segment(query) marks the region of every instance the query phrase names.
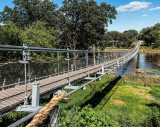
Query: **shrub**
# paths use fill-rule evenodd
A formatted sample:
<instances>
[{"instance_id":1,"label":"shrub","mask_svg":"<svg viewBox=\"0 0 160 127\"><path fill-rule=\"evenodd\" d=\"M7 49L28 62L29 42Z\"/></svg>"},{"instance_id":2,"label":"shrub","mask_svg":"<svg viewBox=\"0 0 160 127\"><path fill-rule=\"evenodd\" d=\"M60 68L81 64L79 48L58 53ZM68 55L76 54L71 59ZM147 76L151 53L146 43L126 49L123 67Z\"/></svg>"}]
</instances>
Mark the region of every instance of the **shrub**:
<instances>
[{"instance_id":1,"label":"shrub","mask_svg":"<svg viewBox=\"0 0 160 127\"><path fill-rule=\"evenodd\" d=\"M61 117L61 127L73 127L71 126L78 127L86 127L84 126L94 127L98 126L99 127L106 126L104 127L109 126L115 127L119 126L118 123L113 120L108 116L104 114L100 111L96 111L89 105L81 109L82 108L78 108L74 107L69 111L68 112L64 111L62 112Z\"/></svg>"}]
</instances>

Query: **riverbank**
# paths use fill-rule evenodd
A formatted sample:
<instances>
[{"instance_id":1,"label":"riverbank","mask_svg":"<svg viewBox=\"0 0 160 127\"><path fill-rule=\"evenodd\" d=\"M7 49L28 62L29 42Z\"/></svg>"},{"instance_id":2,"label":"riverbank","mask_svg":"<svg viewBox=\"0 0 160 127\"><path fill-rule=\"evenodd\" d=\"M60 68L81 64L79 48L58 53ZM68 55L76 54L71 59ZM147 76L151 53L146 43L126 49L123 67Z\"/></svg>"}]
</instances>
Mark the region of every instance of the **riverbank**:
<instances>
[{"instance_id":1,"label":"riverbank","mask_svg":"<svg viewBox=\"0 0 160 127\"><path fill-rule=\"evenodd\" d=\"M155 54L160 54L160 50L152 49L140 49L138 53L142 53Z\"/></svg>"},{"instance_id":2,"label":"riverbank","mask_svg":"<svg viewBox=\"0 0 160 127\"><path fill-rule=\"evenodd\" d=\"M67 101L62 101L64 102L59 103L61 110L66 110L66 115L71 109L73 112L73 107L79 107L83 108L87 106L89 104L95 112L98 112L107 115L113 121L118 123L117 126L147 126L151 124L154 126L154 125L158 124L159 120L156 123L156 118L159 117L160 109L160 93L157 91L160 91L160 76L137 75L136 73L130 73L123 78L119 77L114 77L114 75L112 75L104 76L101 81L97 81L97 89L98 90L94 91L94 85L93 83L89 85L88 85L86 90L80 90L70 96L70 101L68 105L66 105ZM76 120L70 117L72 114L70 111L69 115L65 119L63 116L62 122L63 122L67 123L67 119L69 121ZM89 118L89 111L85 115L86 118ZM77 112L77 116L80 113L81 115L83 110L81 111L79 108L79 113ZM83 122L86 123L86 119L83 119ZM75 123L80 123L77 119ZM96 115L92 114L93 117L97 117ZM68 126L72 123L68 122Z\"/></svg>"},{"instance_id":3,"label":"riverbank","mask_svg":"<svg viewBox=\"0 0 160 127\"><path fill-rule=\"evenodd\" d=\"M148 74L146 75L150 74L153 74L160 73L160 71L158 70L153 70L141 69L136 69L135 73L138 74L146 74L144 75Z\"/></svg>"},{"instance_id":4,"label":"riverbank","mask_svg":"<svg viewBox=\"0 0 160 127\"><path fill-rule=\"evenodd\" d=\"M62 100L58 105L60 106L61 118L61 127L76 125L86 125L91 124L99 126L105 125L112 126L117 126L115 127L124 126L126 127L131 126L148 126L152 125L153 126L160 123L159 119L160 117L160 92L159 94L160 88L160 76L150 76L141 74L140 76L135 73L129 73L123 78L119 77L115 77L113 74L104 76L101 80L97 81L96 86L96 91L94 82L88 85L85 90L79 90L71 95L70 96L70 100L67 105L67 99ZM27 115L29 113L21 112L12 112L0 118L0 126L6 126ZM43 98L40 101L43 106L48 103L51 97L47 96ZM85 83L87 81L82 81L75 85L80 85ZM27 125L30 120L21 125L22 127ZM95 122L99 120L101 122Z\"/></svg>"},{"instance_id":5,"label":"riverbank","mask_svg":"<svg viewBox=\"0 0 160 127\"><path fill-rule=\"evenodd\" d=\"M155 54L160 54L160 49L153 49L149 47L142 46L141 45L138 53L142 53ZM127 51L130 49L124 49L121 47L122 48L114 47L107 47L106 46L105 51Z\"/></svg>"},{"instance_id":6,"label":"riverbank","mask_svg":"<svg viewBox=\"0 0 160 127\"><path fill-rule=\"evenodd\" d=\"M160 54L160 49L156 48L158 49L152 49L154 48L144 46L140 46L139 53L143 53L154 54Z\"/></svg>"}]
</instances>

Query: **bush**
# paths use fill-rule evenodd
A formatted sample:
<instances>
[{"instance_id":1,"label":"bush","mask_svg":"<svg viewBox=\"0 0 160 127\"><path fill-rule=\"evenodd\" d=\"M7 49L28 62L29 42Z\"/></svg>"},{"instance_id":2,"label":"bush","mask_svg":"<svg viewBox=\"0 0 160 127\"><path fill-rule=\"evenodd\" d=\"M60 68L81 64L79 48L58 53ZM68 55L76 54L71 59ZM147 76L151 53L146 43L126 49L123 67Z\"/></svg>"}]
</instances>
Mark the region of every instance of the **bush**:
<instances>
[{"instance_id":1,"label":"bush","mask_svg":"<svg viewBox=\"0 0 160 127\"><path fill-rule=\"evenodd\" d=\"M78 127L104 127L108 126L117 127L119 126L118 123L113 120L108 116L104 114L100 111L96 111L89 105L81 109L82 108L78 108L74 107L69 111L68 112L64 111L62 112L61 117L61 121L60 126L63 127L73 127L71 126Z\"/></svg>"}]
</instances>

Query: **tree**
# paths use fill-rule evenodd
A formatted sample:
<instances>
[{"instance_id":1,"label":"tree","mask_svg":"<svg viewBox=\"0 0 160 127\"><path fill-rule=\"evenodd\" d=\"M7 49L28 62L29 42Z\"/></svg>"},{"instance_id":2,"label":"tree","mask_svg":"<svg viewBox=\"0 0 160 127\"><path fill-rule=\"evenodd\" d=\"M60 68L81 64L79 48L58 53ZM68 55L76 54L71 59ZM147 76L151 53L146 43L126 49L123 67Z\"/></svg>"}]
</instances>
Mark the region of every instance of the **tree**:
<instances>
[{"instance_id":1,"label":"tree","mask_svg":"<svg viewBox=\"0 0 160 127\"><path fill-rule=\"evenodd\" d=\"M115 19L115 16L117 13L115 9L115 7L110 7L112 6L105 4L107 3L101 3L101 5L99 7L97 4L94 0L88 0L90 1L84 0L65 0L64 2L63 0L63 5L60 9L60 10L63 15L60 29L62 32L61 37L63 44L71 49L85 49L92 45L93 43L97 45L99 45L105 32L105 26L109 25L108 24L108 22L112 23L112 19Z\"/></svg>"},{"instance_id":2,"label":"tree","mask_svg":"<svg viewBox=\"0 0 160 127\"><path fill-rule=\"evenodd\" d=\"M56 9L57 5L52 2L48 0L43 0L45 1L39 0L14 0L13 2L15 5L13 9L6 6L3 11L4 12L0 12L0 22L3 22L5 24L10 23L14 23L22 28L29 27L29 25L33 23L34 22L41 21L39 20L44 21L50 26L55 26L55 25L58 21L57 16L58 18L58 12L54 9Z\"/></svg>"},{"instance_id":3,"label":"tree","mask_svg":"<svg viewBox=\"0 0 160 127\"><path fill-rule=\"evenodd\" d=\"M19 28L14 24L10 24L6 25L0 26L0 44L9 45L22 45L21 38L21 33L23 30ZM14 60L19 58L20 54L20 52L0 52L0 59L1 61L5 61L9 59L14 59Z\"/></svg>"},{"instance_id":4,"label":"tree","mask_svg":"<svg viewBox=\"0 0 160 127\"><path fill-rule=\"evenodd\" d=\"M125 48L131 46L131 45L135 40L136 42L136 38L138 34L139 33L135 30L127 30L129 31L124 31L122 34L120 39L122 44Z\"/></svg>"},{"instance_id":5,"label":"tree","mask_svg":"<svg viewBox=\"0 0 160 127\"><path fill-rule=\"evenodd\" d=\"M106 40L107 38L107 42L111 42L111 41L115 42L119 44L120 39L121 37L121 33L117 31L111 31L107 32L106 38L107 36ZM114 47L114 44L113 45ZM117 47L117 44L116 45ZM119 45L118 44L118 46L119 46Z\"/></svg>"},{"instance_id":6,"label":"tree","mask_svg":"<svg viewBox=\"0 0 160 127\"><path fill-rule=\"evenodd\" d=\"M9 24L7 25L0 26L0 44L11 45L22 45L21 40L21 35L20 37L21 32L23 31L14 24Z\"/></svg>"},{"instance_id":7,"label":"tree","mask_svg":"<svg viewBox=\"0 0 160 127\"><path fill-rule=\"evenodd\" d=\"M160 46L160 23L155 24L153 27L149 27L142 29L142 30L139 35L139 38L145 41L146 46L153 46L151 47L156 48Z\"/></svg>"},{"instance_id":8,"label":"tree","mask_svg":"<svg viewBox=\"0 0 160 127\"><path fill-rule=\"evenodd\" d=\"M54 28L52 27L47 27L46 29L46 23L44 22L40 22L40 21L36 23L35 22L33 23L32 24L29 28L30 29L26 29L21 33L22 43L24 43L28 45L28 46L35 47L51 48L55 48L59 46L59 44L60 40L58 39L57 38L58 31L54 30ZM33 56L35 56L35 57L40 59L40 58L44 60L45 58L45 60L50 59L51 55L51 53L34 53ZM51 59L53 59L52 57Z\"/></svg>"}]
</instances>

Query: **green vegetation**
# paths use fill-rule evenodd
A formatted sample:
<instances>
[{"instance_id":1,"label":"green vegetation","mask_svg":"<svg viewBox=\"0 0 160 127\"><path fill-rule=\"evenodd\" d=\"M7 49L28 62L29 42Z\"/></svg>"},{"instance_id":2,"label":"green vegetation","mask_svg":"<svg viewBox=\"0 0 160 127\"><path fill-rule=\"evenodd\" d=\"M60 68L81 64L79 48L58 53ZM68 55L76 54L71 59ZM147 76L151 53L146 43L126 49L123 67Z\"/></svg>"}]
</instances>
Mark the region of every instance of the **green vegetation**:
<instances>
[{"instance_id":1,"label":"green vegetation","mask_svg":"<svg viewBox=\"0 0 160 127\"><path fill-rule=\"evenodd\" d=\"M113 127L124 126L126 127L131 126L138 126L155 127L159 127L160 109L160 76L155 76L139 75L132 73L123 78L119 77L115 77L112 75L104 76L101 80L97 81L96 90L94 90L95 88L94 82L88 85L86 90L80 90L71 95L70 96L70 100L68 105L67 103L68 99L67 98L63 100L59 103L61 114L61 127L66 126L70 127L75 126L79 127L82 126L115 126ZM0 124L7 125L8 125L26 115L28 113L12 112L0 118L1 120ZM45 105L50 99L50 96L47 96L41 99L41 105ZM79 85L86 83L83 80ZM21 125L22 126L26 126L27 122ZM4 120L9 121L5 124L4 124Z\"/></svg>"},{"instance_id":2,"label":"green vegetation","mask_svg":"<svg viewBox=\"0 0 160 127\"><path fill-rule=\"evenodd\" d=\"M142 29L142 30L139 35L139 39L140 39L144 40L147 47L157 48L160 47L160 23L155 24L153 27L149 27Z\"/></svg>"},{"instance_id":3,"label":"green vegetation","mask_svg":"<svg viewBox=\"0 0 160 127\"><path fill-rule=\"evenodd\" d=\"M111 31L106 33L105 37L107 41L106 46L113 46L113 47L115 46L119 48L120 47L127 48L132 47L133 41L134 43L137 39L136 40L138 33L136 30L129 30L127 31L123 31L125 32L121 33L117 31Z\"/></svg>"},{"instance_id":4,"label":"green vegetation","mask_svg":"<svg viewBox=\"0 0 160 127\"><path fill-rule=\"evenodd\" d=\"M24 117L30 113L26 112L18 112L15 111L11 112L1 117L0 118L0 126L3 127L9 126L11 124ZM25 122L18 126L19 127L23 127L27 125L27 122L29 122L31 120Z\"/></svg>"},{"instance_id":5,"label":"green vegetation","mask_svg":"<svg viewBox=\"0 0 160 127\"><path fill-rule=\"evenodd\" d=\"M12 8L6 6L2 12L0 12L0 22L6 25L0 27L0 37L1 35L0 44L22 45L24 42L31 46L54 48L57 46L57 48L83 49L88 49L88 47L94 45L92 44L98 45L102 44L103 37L107 28L104 27L108 26L108 23L112 23L112 19L116 19L115 15L117 14L116 9L110 5L103 2L99 5L93 0L64 0L62 3L64 4L57 10L58 5L49 0L40 1L38 0L13 0L14 7ZM13 24L15 28L16 26L15 32L9 29L5 29L8 27L9 23ZM6 38L11 35L15 38ZM2 31L3 27L6 31Z\"/></svg>"},{"instance_id":6,"label":"green vegetation","mask_svg":"<svg viewBox=\"0 0 160 127\"><path fill-rule=\"evenodd\" d=\"M118 122L117 126L158 126L159 124L160 103L159 99L160 95L160 80L159 76L152 76L132 74L128 74L125 78L115 78L111 75L109 76L105 76L102 80L97 82L97 91L96 91L89 92L90 86L93 90L94 88L94 83L89 86L87 86L87 90L82 90L78 91L72 95L70 97L70 102L67 106L65 102L66 101L59 103L61 110L66 110L64 114L66 117L61 118L65 125L72 126L73 123L70 122L71 118L71 117L74 113L79 114L83 114L84 109L83 108L89 104L93 108L95 112L98 112L103 114L109 116L110 119L114 121L113 123L117 123ZM87 114L82 121L86 123L87 118L91 118ZM82 110L76 111L74 105L77 107L82 107ZM77 124L76 123L77 126L81 123L75 120ZM86 97L90 96L90 100L89 97L86 102ZM97 119L98 119L96 115L93 116ZM68 111L71 110L73 111Z\"/></svg>"},{"instance_id":7,"label":"green vegetation","mask_svg":"<svg viewBox=\"0 0 160 127\"><path fill-rule=\"evenodd\" d=\"M96 111L92 108L90 107L92 106L88 105L81 109L79 108L72 108L70 111L66 113L65 111L60 115L62 115L61 120L64 121L60 123L60 126L63 127L70 127L74 126L75 127L97 127L95 126L102 127L107 127L109 126L114 127L118 127L118 122L116 122L113 120L108 116L102 113L103 112Z\"/></svg>"},{"instance_id":8,"label":"green vegetation","mask_svg":"<svg viewBox=\"0 0 160 127\"><path fill-rule=\"evenodd\" d=\"M12 23L21 28L29 28L31 24L38 21L42 21L47 22L47 25L50 26L55 27L58 20L57 18L54 18L60 13L56 11L57 7L58 6L49 0L45 0L42 2L39 1L41 0L13 0L13 4L16 5L12 8L5 6L4 10L0 13L1 19L0 17L0 21L4 23L5 24Z\"/></svg>"},{"instance_id":9,"label":"green vegetation","mask_svg":"<svg viewBox=\"0 0 160 127\"><path fill-rule=\"evenodd\" d=\"M158 48L158 47L153 49L152 47L142 46L140 46L140 50L145 49L146 50L150 50L154 51L155 50L159 50L160 48Z\"/></svg>"}]
</instances>

